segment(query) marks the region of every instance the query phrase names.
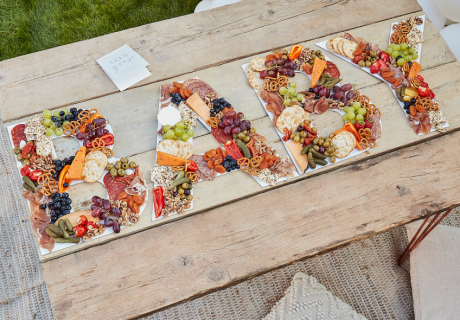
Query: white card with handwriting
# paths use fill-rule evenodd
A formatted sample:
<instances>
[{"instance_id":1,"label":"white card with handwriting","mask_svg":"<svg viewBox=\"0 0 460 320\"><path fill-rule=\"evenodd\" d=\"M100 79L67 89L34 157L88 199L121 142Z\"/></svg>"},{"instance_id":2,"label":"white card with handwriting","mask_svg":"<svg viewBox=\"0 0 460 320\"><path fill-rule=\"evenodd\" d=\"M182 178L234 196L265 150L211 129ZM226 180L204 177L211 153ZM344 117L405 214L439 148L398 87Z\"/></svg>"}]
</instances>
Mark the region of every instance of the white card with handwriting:
<instances>
[{"instance_id":1,"label":"white card with handwriting","mask_svg":"<svg viewBox=\"0 0 460 320\"><path fill-rule=\"evenodd\" d=\"M151 74L146 67L150 64L145 60L131 48L127 45L124 46L112 52L97 60L97 62L119 89L120 92L151 75Z\"/></svg>"}]
</instances>

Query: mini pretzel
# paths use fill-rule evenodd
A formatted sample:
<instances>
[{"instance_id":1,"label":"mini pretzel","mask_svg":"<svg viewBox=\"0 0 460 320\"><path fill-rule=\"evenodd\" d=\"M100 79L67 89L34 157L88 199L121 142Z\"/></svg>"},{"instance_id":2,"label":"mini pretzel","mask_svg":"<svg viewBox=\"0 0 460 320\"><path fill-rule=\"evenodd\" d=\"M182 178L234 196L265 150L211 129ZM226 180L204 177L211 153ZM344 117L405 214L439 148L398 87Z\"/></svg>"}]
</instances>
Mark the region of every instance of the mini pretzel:
<instances>
[{"instance_id":1,"label":"mini pretzel","mask_svg":"<svg viewBox=\"0 0 460 320\"><path fill-rule=\"evenodd\" d=\"M199 179L198 178L195 172L190 171L188 172L187 172L185 176L191 180L189 181L195 182Z\"/></svg>"},{"instance_id":2,"label":"mini pretzel","mask_svg":"<svg viewBox=\"0 0 460 320\"><path fill-rule=\"evenodd\" d=\"M406 62L408 61L404 62L403 67L402 65L402 70L405 76L407 76L409 72L410 68L408 63Z\"/></svg>"},{"instance_id":3,"label":"mini pretzel","mask_svg":"<svg viewBox=\"0 0 460 320\"><path fill-rule=\"evenodd\" d=\"M98 149L103 149L101 148L105 147L105 141L101 138L95 138L92 142L92 144L93 148Z\"/></svg>"},{"instance_id":4,"label":"mini pretzel","mask_svg":"<svg viewBox=\"0 0 460 320\"><path fill-rule=\"evenodd\" d=\"M104 148L103 146L101 150L107 157L111 157L113 156L113 152L109 147L104 146Z\"/></svg>"},{"instance_id":5,"label":"mini pretzel","mask_svg":"<svg viewBox=\"0 0 460 320\"><path fill-rule=\"evenodd\" d=\"M75 134L76 127L74 123L72 122L68 123L67 123L62 126L64 134L67 136L70 136Z\"/></svg>"},{"instance_id":6,"label":"mini pretzel","mask_svg":"<svg viewBox=\"0 0 460 320\"><path fill-rule=\"evenodd\" d=\"M262 157L261 156L257 156L252 158L251 158L249 163L250 165L250 167L255 168L259 167L260 164L262 160Z\"/></svg>"},{"instance_id":7,"label":"mini pretzel","mask_svg":"<svg viewBox=\"0 0 460 320\"><path fill-rule=\"evenodd\" d=\"M210 117L206 122L209 126L213 128L217 128L218 127L219 119L216 117Z\"/></svg>"},{"instance_id":8,"label":"mini pretzel","mask_svg":"<svg viewBox=\"0 0 460 320\"><path fill-rule=\"evenodd\" d=\"M255 168L251 167L253 168L248 168L247 172L251 175L258 176L260 174L260 170L259 168Z\"/></svg>"},{"instance_id":9,"label":"mini pretzel","mask_svg":"<svg viewBox=\"0 0 460 320\"><path fill-rule=\"evenodd\" d=\"M398 32L394 32L396 33L393 33L390 39L390 42L393 43L400 44L409 42L408 41L408 37L404 34Z\"/></svg>"},{"instance_id":10,"label":"mini pretzel","mask_svg":"<svg viewBox=\"0 0 460 320\"><path fill-rule=\"evenodd\" d=\"M369 144L368 140L366 138L362 138L360 142L358 143L360 147L364 150L370 147Z\"/></svg>"},{"instance_id":11,"label":"mini pretzel","mask_svg":"<svg viewBox=\"0 0 460 320\"><path fill-rule=\"evenodd\" d=\"M90 112L86 110L85 110L80 113L79 112L78 119L81 120L83 122L85 122L89 120L90 118Z\"/></svg>"},{"instance_id":12,"label":"mini pretzel","mask_svg":"<svg viewBox=\"0 0 460 320\"><path fill-rule=\"evenodd\" d=\"M241 158L237 161L237 163L240 167L240 169L245 170L249 167L250 160L247 158L243 158L245 157Z\"/></svg>"},{"instance_id":13,"label":"mini pretzel","mask_svg":"<svg viewBox=\"0 0 460 320\"><path fill-rule=\"evenodd\" d=\"M185 171L185 166L172 166L172 170L175 171Z\"/></svg>"},{"instance_id":14,"label":"mini pretzel","mask_svg":"<svg viewBox=\"0 0 460 320\"><path fill-rule=\"evenodd\" d=\"M421 83L421 81L415 77L410 81L411 86L415 88L416 89L418 89L420 87Z\"/></svg>"},{"instance_id":15,"label":"mini pretzel","mask_svg":"<svg viewBox=\"0 0 460 320\"><path fill-rule=\"evenodd\" d=\"M97 109L90 109L89 112L90 117L95 116L93 115L97 114Z\"/></svg>"},{"instance_id":16,"label":"mini pretzel","mask_svg":"<svg viewBox=\"0 0 460 320\"><path fill-rule=\"evenodd\" d=\"M368 128L361 128L363 129L359 129L359 131L358 131L361 138L365 138L367 141L371 141L373 136L371 130Z\"/></svg>"}]
</instances>

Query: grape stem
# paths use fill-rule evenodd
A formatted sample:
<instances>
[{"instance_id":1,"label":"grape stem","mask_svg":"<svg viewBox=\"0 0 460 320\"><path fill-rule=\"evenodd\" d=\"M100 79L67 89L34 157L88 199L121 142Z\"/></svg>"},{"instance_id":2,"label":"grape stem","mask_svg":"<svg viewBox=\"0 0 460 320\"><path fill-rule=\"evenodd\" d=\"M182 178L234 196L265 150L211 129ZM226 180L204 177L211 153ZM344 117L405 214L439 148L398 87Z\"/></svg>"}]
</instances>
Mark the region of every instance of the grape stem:
<instances>
[{"instance_id":1,"label":"grape stem","mask_svg":"<svg viewBox=\"0 0 460 320\"><path fill-rule=\"evenodd\" d=\"M365 82L361 84L352 84L353 89L355 89L355 87L366 84L366 82Z\"/></svg>"}]
</instances>

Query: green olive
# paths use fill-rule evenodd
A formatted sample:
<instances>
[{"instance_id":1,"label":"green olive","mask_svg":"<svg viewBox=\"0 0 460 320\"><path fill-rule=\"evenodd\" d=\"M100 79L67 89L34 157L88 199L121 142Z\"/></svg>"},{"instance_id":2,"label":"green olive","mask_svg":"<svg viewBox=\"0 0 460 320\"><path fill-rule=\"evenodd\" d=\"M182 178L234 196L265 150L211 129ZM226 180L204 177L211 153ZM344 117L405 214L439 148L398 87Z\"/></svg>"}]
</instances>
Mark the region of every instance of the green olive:
<instances>
[{"instance_id":1,"label":"green olive","mask_svg":"<svg viewBox=\"0 0 460 320\"><path fill-rule=\"evenodd\" d=\"M315 127L313 127L310 129L316 133L317 132L317 128Z\"/></svg>"},{"instance_id":2,"label":"green olive","mask_svg":"<svg viewBox=\"0 0 460 320\"><path fill-rule=\"evenodd\" d=\"M184 194L185 190L183 188L179 188L178 191L179 194Z\"/></svg>"},{"instance_id":3,"label":"green olive","mask_svg":"<svg viewBox=\"0 0 460 320\"><path fill-rule=\"evenodd\" d=\"M245 135L249 132L246 130L242 131L243 134Z\"/></svg>"},{"instance_id":4,"label":"green olive","mask_svg":"<svg viewBox=\"0 0 460 320\"><path fill-rule=\"evenodd\" d=\"M14 148L14 153L17 155L21 153L21 149L17 147Z\"/></svg>"},{"instance_id":5,"label":"green olive","mask_svg":"<svg viewBox=\"0 0 460 320\"><path fill-rule=\"evenodd\" d=\"M129 167L133 169L135 169L137 166L136 162L132 161L129 163Z\"/></svg>"},{"instance_id":6,"label":"green olive","mask_svg":"<svg viewBox=\"0 0 460 320\"><path fill-rule=\"evenodd\" d=\"M372 59L372 57L370 56L366 56L365 60L367 61L371 61Z\"/></svg>"},{"instance_id":7,"label":"green olive","mask_svg":"<svg viewBox=\"0 0 460 320\"><path fill-rule=\"evenodd\" d=\"M331 155L330 160L332 163L335 163L336 159L336 157L332 156Z\"/></svg>"},{"instance_id":8,"label":"green olive","mask_svg":"<svg viewBox=\"0 0 460 320\"><path fill-rule=\"evenodd\" d=\"M184 189L188 189L189 186L188 183L183 183L181 187Z\"/></svg>"},{"instance_id":9,"label":"green olive","mask_svg":"<svg viewBox=\"0 0 460 320\"><path fill-rule=\"evenodd\" d=\"M122 158L120 159L121 163L128 163L129 162L127 158Z\"/></svg>"},{"instance_id":10,"label":"green olive","mask_svg":"<svg viewBox=\"0 0 460 320\"><path fill-rule=\"evenodd\" d=\"M188 187L188 190L192 190L193 189L193 185L191 182Z\"/></svg>"},{"instance_id":11,"label":"green olive","mask_svg":"<svg viewBox=\"0 0 460 320\"><path fill-rule=\"evenodd\" d=\"M300 135L303 139L304 138L307 136L307 132L306 131L302 131L301 133L300 131Z\"/></svg>"},{"instance_id":12,"label":"green olive","mask_svg":"<svg viewBox=\"0 0 460 320\"><path fill-rule=\"evenodd\" d=\"M316 52L316 55L321 55L322 53L322 51L320 50L316 50L315 54Z\"/></svg>"},{"instance_id":13,"label":"green olive","mask_svg":"<svg viewBox=\"0 0 460 320\"><path fill-rule=\"evenodd\" d=\"M325 141L323 144L323 145L325 148L329 147L331 143L329 142L331 141Z\"/></svg>"},{"instance_id":14,"label":"green olive","mask_svg":"<svg viewBox=\"0 0 460 320\"><path fill-rule=\"evenodd\" d=\"M245 138L245 134L243 132L239 132L241 133L238 133L237 138L243 140Z\"/></svg>"},{"instance_id":15,"label":"green olive","mask_svg":"<svg viewBox=\"0 0 460 320\"><path fill-rule=\"evenodd\" d=\"M247 136L246 135L243 141L246 143L248 143L251 139L251 137Z\"/></svg>"},{"instance_id":16,"label":"green olive","mask_svg":"<svg viewBox=\"0 0 460 320\"><path fill-rule=\"evenodd\" d=\"M27 144L31 143L34 144L34 141L32 140L28 141L25 143Z\"/></svg>"},{"instance_id":17,"label":"green olive","mask_svg":"<svg viewBox=\"0 0 460 320\"><path fill-rule=\"evenodd\" d=\"M18 154L17 156L17 160L20 161L24 160L23 159L22 154Z\"/></svg>"},{"instance_id":18,"label":"green olive","mask_svg":"<svg viewBox=\"0 0 460 320\"><path fill-rule=\"evenodd\" d=\"M296 135L293 140L296 142L300 142L300 136Z\"/></svg>"},{"instance_id":19,"label":"green olive","mask_svg":"<svg viewBox=\"0 0 460 320\"><path fill-rule=\"evenodd\" d=\"M189 201L193 200L193 195L188 195L186 199Z\"/></svg>"},{"instance_id":20,"label":"green olive","mask_svg":"<svg viewBox=\"0 0 460 320\"><path fill-rule=\"evenodd\" d=\"M332 132L329 136L330 139L331 137L331 139L335 136Z\"/></svg>"},{"instance_id":21,"label":"green olive","mask_svg":"<svg viewBox=\"0 0 460 320\"><path fill-rule=\"evenodd\" d=\"M252 128L248 131L251 133L256 133L256 129L254 128Z\"/></svg>"},{"instance_id":22,"label":"green olive","mask_svg":"<svg viewBox=\"0 0 460 320\"><path fill-rule=\"evenodd\" d=\"M243 141L240 139L236 139L235 141L236 143L241 142Z\"/></svg>"},{"instance_id":23,"label":"green olive","mask_svg":"<svg viewBox=\"0 0 460 320\"><path fill-rule=\"evenodd\" d=\"M23 165L30 165L30 161L27 159L26 158L23 162L22 161Z\"/></svg>"},{"instance_id":24,"label":"green olive","mask_svg":"<svg viewBox=\"0 0 460 320\"><path fill-rule=\"evenodd\" d=\"M118 176L118 172L117 169L113 168L110 170L110 172L111 176L115 178L116 177Z\"/></svg>"},{"instance_id":25,"label":"green olive","mask_svg":"<svg viewBox=\"0 0 460 320\"><path fill-rule=\"evenodd\" d=\"M27 153L26 157L28 160L31 156L31 154L29 153Z\"/></svg>"},{"instance_id":26,"label":"green olive","mask_svg":"<svg viewBox=\"0 0 460 320\"><path fill-rule=\"evenodd\" d=\"M295 134L293 133L291 133L290 138L290 140L294 140Z\"/></svg>"},{"instance_id":27,"label":"green olive","mask_svg":"<svg viewBox=\"0 0 460 320\"><path fill-rule=\"evenodd\" d=\"M115 168L117 169L121 169L121 161L116 161L114 165Z\"/></svg>"},{"instance_id":28,"label":"green olive","mask_svg":"<svg viewBox=\"0 0 460 320\"><path fill-rule=\"evenodd\" d=\"M326 150L323 154L326 156L329 156L330 155Z\"/></svg>"},{"instance_id":29,"label":"green olive","mask_svg":"<svg viewBox=\"0 0 460 320\"><path fill-rule=\"evenodd\" d=\"M329 141L330 143L331 139L330 137L326 137L323 139L326 141L324 142Z\"/></svg>"},{"instance_id":30,"label":"green olive","mask_svg":"<svg viewBox=\"0 0 460 320\"><path fill-rule=\"evenodd\" d=\"M118 169L117 174L118 172L118 175L122 177L126 175L126 173L124 169Z\"/></svg>"},{"instance_id":31,"label":"green olive","mask_svg":"<svg viewBox=\"0 0 460 320\"><path fill-rule=\"evenodd\" d=\"M361 67L365 67L365 62L362 60L361 59L358 63L359 66Z\"/></svg>"},{"instance_id":32,"label":"green olive","mask_svg":"<svg viewBox=\"0 0 460 320\"><path fill-rule=\"evenodd\" d=\"M114 164L110 163L108 163L106 167L106 169L110 171L110 170L114 168Z\"/></svg>"},{"instance_id":33,"label":"green olive","mask_svg":"<svg viewBox=\"0 0 460 320\"><path fill-rule=\"evenodd\" d=\"M236 134L232 134L233 138L236 139L238 135Z\"/></svg>"},{"instance_id":34,"label":"green olive","mask_svg":"<svg viewBox=\"0 0 460 320\"><path fill-rule=\"evenodd\" d=\"M186 194L180 194L180 199L183 200L184 200L186 196L184 195Z\"/></svg>"},{"instance_id":35,"label":"green olive","mask_svg":"<svg viewBox=\"0 0 460 320\"><path fill-rule=\"evenodd\" d=\"M365 65L366 67L370 67L372 64L370 61L366 61Z\"/></svg>"},{"instance_id":36,"label":"green olive","mask_svg":"<svg viewBox=\"0 0 460 320\"><path fill-rule=\"evenodd\" d=\"M318 145L314 145L313 148L317 151L319 151L320 147Z\"/></svg>"},{"instance_id":37,"label":"green olive","mask_svg":"<svg viewBox=\"0 0 460 320\"><path fill-rule=\"evenodd\" d=\"M305 143L305 138L301 137L303 138L300 138L300 143L303 144Z\"/></svg>"},{"instance_id":38,"label":"green olive","mask_svg":"<svg viewBox=\"0 0 460 320\"><path fill-rule=\"evenodd\" d=\"M319 141L319 138L315 138L313 141L314 145L317 145Z\"/></svg>"},{"instance_id":39,"label":"green olive","mask_svg":"<svg viewBox=\"0 0 460 320\"><path fill-rule=\"evenodd\" d=\"M121 168L125 170L129 168L129 164L125 162L126 163L122 163L121 166Z\"/></svg>"},{"instance_id":40,"label":"green olive","mask_svg":"<svg viewBox=\"0 0 460 320\"><path fill-rule=\"evenodd\" d=\"M324 139L320 138L318 144L319 146L323 146L324 142Z\"/></svg>"},{"instance_id":41,"label":"green olive","mask_svg":"<svg viewBox=\"0 0 460 320\"><path fill-rule=\"evenodd\" d=\"M370 50L369 53L371 57L376 57L377 55L377 54L374 50Z\"/></svg>"}]
</instances>

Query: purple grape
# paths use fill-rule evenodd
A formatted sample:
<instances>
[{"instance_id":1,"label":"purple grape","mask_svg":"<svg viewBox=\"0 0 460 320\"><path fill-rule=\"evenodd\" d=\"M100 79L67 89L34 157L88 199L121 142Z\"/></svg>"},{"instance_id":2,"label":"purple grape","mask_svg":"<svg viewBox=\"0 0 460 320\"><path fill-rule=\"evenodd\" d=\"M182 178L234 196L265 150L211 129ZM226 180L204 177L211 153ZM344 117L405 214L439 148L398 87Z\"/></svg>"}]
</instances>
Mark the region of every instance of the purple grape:
<instances>
[{"instance_id":1,"label":"purple grape","mask_svg":"<svg viewBox=\"0 0 460 320\"><path fill-rule=\"evenodd\" d=\"M294 70L296 70L298 66L297 65L296 63L292 63L291 69Z\"/></svg>"},{"instance_id":2,"label":"purple grape","mask_svg":"<svg viewBox=\"0 0 460 320\"><path fill-rule=\"evenodd\" d=\"M341 87L339 86L334 86L333 88L333 92L341 92Z\"/></svg>"},{"instance_id":3,"label":"purple grape","mask_svg":"<svg viewBox=\"0 0 460 320\"><path fill-rule=\"evenodd\" d=\"M246 120L243 120L240 125L240 129L243 131L248 130Z\"/></svg>"},{"instance_id":4,"label":"purple grape","mask_svg":"<svg viewBox=\"0 0 460 320\"><path fill-rule=\"evenodd\" d=\"M276 71L273 69L272 69L268 71L267 76L270 77L275 78L276 76Z\"/></svg>"},{"instance_id":5,"label":"purple grape","mask_svg":"<svg viewBox=\"0 0 460 320\"><path fill-rule=\"evenodd\" d=\"M347 104L348 100L344 97L343 97L339 99L341 100L340 101L345 105Z\"/></svg>"},{"instance_id":6,"label":"purple grape","mask_svg":"<svg viewBox=\"0 0 460 320\"><path fill-rule=\"evenodd\" d=\"M79 132L76 136L77 139L80 140L84 140L88 135L88 134L83 132Z\"/></svg>"},{"instance_id":7,"label":"purple grape","mask_svg":"<svg viewBox=\"0 0 460 320\"><path fill-rule=\"evenodd\" d=\"M90 209L92 210L96 210L94 209L101 207L95 204L92 204Z\"/></svg>"},{"instance_id":8,"label":"purple grape","mask_svg":"<svg viewBox=\"0 0 460 320\"><path fill-rule=\"evenodd\" d=\"M273 66L272 61L267 61L269 60L265 61L265 63L264 63L267 68L269 68Z\"/></svg>"},{"instance_id":9,"label":"purple grape","mask_svg":"<svg viewBox=\"0 0 460 320\"><path fill-rule=\"evenodd\" d=\"M234 123L235 125L235 126L239 127L241 124L241 120L237 118Z\"/></svg>"},{"instance_id":10,"label":"purple grape","mask_svg":"<svg viewBox=\"0 0 460 320\"><path fill-rule=\"evenodd\" d=\"M88 137L83 140L83 144L85 147L88 143L92 142L91 141Z\"/></svg>"},{"instance_id":11,"label":"purple grape","mask_svg":"<svg viewBox=\"0 0 460 320\"><path fill-rule=\"evenodd\" d=\"M232 129L232 127L230 126L226 126L224 129L224 133L226 134L230 134L230 133Z\"/></svg>"},{"instance_id":12,"label":"purple grape","mask_svg":"<svg viewBox=\"0 0 460 320\"><path fill-rule=\"evenodd\" d=\"M90 130L88 134L88 136L91 140L92 139L96 138L96 131L94 130Z\"/></svg>"},{"instance_id":13,"label":"purple grape","mask_svg":"<svg viewBox=\"0 0 460 320\"><path fill-rule=\"evenodd\" d=\"M92 212L92 216L95 218L99 217L101 215L102 211L103 210L99 207L97 207L93 209Z\"/></svg>"},{"instance_id":14,"label":"purple grape","mask_svg":"<svg viewBox=\"0 0 460 320\"><path fill-rule=\"evenodd\" d=\"M86 129L91 130L95 129L94 128L94 124L92 123L90 123L86 125Z\"/></svg>"},{"instance_id":15,"label":"purple grape","mask_svg":"<svg viewBox=\"0 0 460 320\"><path fill-rule=\"evenodd\" d=\"M265 78L267 75L267 70L264 70L260 72L260 77L261 79L265 79Z\"/></svg>"},{"instance_id":16,"label":"purple grape","mask_svg":"<svg viewBox=\"0 0 460 320\"><path fill-rule=\"evenodd\" d=\"M323 87L320 91L319 93L320 97L327 97L327 93L328 89L327 87Z\"/></svg>"},{"instance_id":17,"label":"purple grape","mask_svg":"<svg viewBox=\"0 0 460 320\"><path fill-rule=\"evenodd\" d=\"M231 121L230 119L225 117L226 118L223 118L222 122L224 125L225 126L229 126L231 125Z\"/></svg>"},{"instance_id":18,"label":"purple grape","mask_svg":"<svg viewBox=\"0 0 460 320\"><path fill-rule=\"evenodd\" d=\"M355 94L355 91L354 90L350 90L346 95L346 97L348 100L353 98Z\"/></svg>"},{"instance_id":19,"label":"purple grape","mask_svg":"<svg viewBox=\"0 0 460 320\"><path fill-rule=\"evenodd\" d=\"M104 135L111 133L106 129L103 129L104 133Z\"/></svg>"},{"instance_id":20,"label":"purple grape","mask_svg":"<svg viewBox=\"0 0 460 320\"><path fill-rule=\"evenodd\" d=\"M114 207L112 210L112 214L117 217L121 215L121 212L119 208L118 207Z\"/></svg>"},{"instance_id":21,"label":"purple grape","mask_svg":"<svg viewBox=\"0 0 460 320\"><path fill-rule=\"evenodd\" d=\"M285 63L285 59L278 59L277 62L278 67L279 66L283 66Z\"/></svg>"},{"instance_id":22,"label":"purple grape","mask_svg":"<svg viewBox=\"0 0 460 320\"><path fill-rule=\"evenodd\" d=\"M332 96L334 100L340 100L343 96L344 98L344 93L341 91L337 91L339 92L335 92Z\"/></svg>"},{"instance_id":23,"label":"purple grape","mask_svg":"<svg viewBox=\"0 0 460 320\"><path fill-rule=\"evenodd\" d=\"M104 134L104 130L106 130L102 128L98 128L96 132L96 136L98 137L102 137Z\"/></svg>"},{"instance_id":24,"label":"purple grape","mask_svg":"<svg viewBox=\"0 0 460 320\"><path fill-rule=\"evenodd\" d=\"M108 217L104 219L104 225L107 227L112 227L114 224L115 223L114 220Z\"/></svg>"},{"instance_id":25,"label":"purple grape","mask_svg":"<svg viewBox=\"0 0 460 320\"><path fill-rule=\"evenodd\" d=\"M319 151L320 153L324 153L326 151L325 147L321 146L320 145Z\"/></svg>"},{"instance_id":26,"label":"purple grape","mask_svg":"<svg viewBox=\"0 0 460 320\"><path fill-rule=\"evenodd\" d=\"M241 119L245 116L244 115L242 112L238 112L237 114L237 118L240 119Z\"/></svg>"},{"instance_id":27,"label":"purple grape","mask_svg":"<svg viewBox=\"0 0 460 320\"><path fill-rule=\"evenodd\" d=\"M295 71L292 69L288 69L288 76L291 77L295 77Z\"/></svg>"},{"instance_id":28,"label":"purple grape","mask_svg":"<svg viewBox=\"0 0 460 320\"><path fill-rule=\"evenodd\" d=\"M115 222L113 225L113 229L114 233L119 233L121 229L120 230L120 226L119 224Z\"/></svg>"},{"instance_id":29,"label":"purple grape","mask_svg":"<svg viewBox=\"0 0 460 320\"><path fill-rule=\"evenodd\" d=\"M103 208L105 211L109 211L111 209L111 205L110 200L106 199L104 200L103 201Z\"/></svg>"},{"instance_id":30,"label":"purple grape","mask_svg":"<svg viewBox=\"0 0 460 320\"><path fill-rule=\"evenodd\" d=\"M102 206L103 202L103 199L97 196L93 196L92 198L92 202L96 205L98 206Z\"/></svg>"},{"instance_id":31,"label":"purple grape","mask_svg":"<svg viewBox=\"0 0 460 320\"><path fill-rule=\"evenodd\" d=\"M349 84L346 84L341 87L341 91L345 92L349 91L352 87L352 84L348 83Z\"/></svg>"},{"instance_id":32,"label":"purple grape","mask_svg":"<svg viewBox=\"0 0 460 320\"><path fill-rule=\"evenodd\" d=\"M279 71L280 75L284 76L287 75L288 68L287 70L285 67L281 67Z\"/></svg>"},{"instance_id":33,"label":"purple grape","mask_svg":"<svg viewBox=\"0 0 460 320\"><path fill-rule=\"evenodd\" d=\"M248 131L249 130L251 129L251 122L249 120L245 120L246 126Z\"/></svg>"},{"instance_id":34,"label":"purple grape","mask_svg":"<svg viewBox=\"0 0 460 320\"><path fill-rule=\"evenodd\" d=\"M237 114L235 111L229 111L226 113L226 117L230 119L231 119L231 120L233 124L233 119L236 118Z\"/></svg>"},{"instance_id":35,"label":"purple grape","mask_svg":"<svg viewBox=\"0 0 460 320\"><path fill-rule=\"evenodd\" d=\"M108 217L108 213L106 212L102 212L99 217L101 219L99 220L104 220Z\"/></svg>"},{"instance_id":36,"label":"purple grape","mask_svg":"<svg viewBox=\"0 0 460 320\"><path fill-rule=\"evenodd\" d=\"M218 125L218 127L222 129L225 128L225 125L221 120Z\"/></svg>"},{"instance_id":37,"label":"purple grape","mask_svg":"<svg viewBox=\"0 0 460 320\"><path fill-rule=\"evenodd\" d=\"M238 134L240 132L240 128L238 126L234 126L236 127L233 127L231 132L233 133L231 134Z\"/></svg>"},{"instance_id":38,"label":"purple grape","mask_svg":"<svg viewBox=\"0 0 460 320\"><path fill-rule=\"evenodd\" d=\"M106 123L106 119L104 118L98 118L94 120L93 119L93 123L95 127L100 127L105 125Z\"/></svg>"},{"instance_id":39,"label":"purple grape","mask_svg":"<svg viewBox=\"0 0 460 320\"><path fill-rule=\"evenodd\" d=\"M313 93L316 95L318 95L321 90L323 87L320 85L318 85L313 88Z\"/></svg>"},{"instance_id":40,"label":"purple grape","mask_svg":"<svg viewBox=\"0 0 460 320\"><path fill-rule=\"evenodd\" d=\"M284 65L285 68L291 69L292 68L292 64L294 64L290 61L287 61Z\"/></svg>"}]
</instances>

